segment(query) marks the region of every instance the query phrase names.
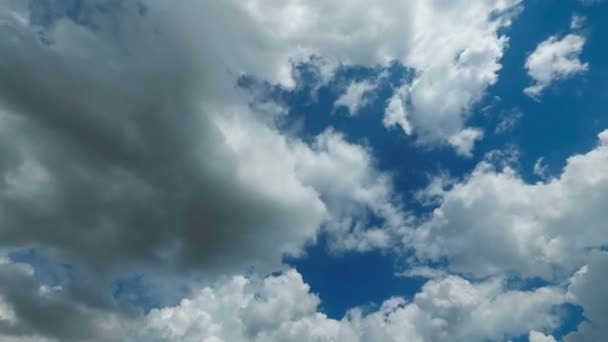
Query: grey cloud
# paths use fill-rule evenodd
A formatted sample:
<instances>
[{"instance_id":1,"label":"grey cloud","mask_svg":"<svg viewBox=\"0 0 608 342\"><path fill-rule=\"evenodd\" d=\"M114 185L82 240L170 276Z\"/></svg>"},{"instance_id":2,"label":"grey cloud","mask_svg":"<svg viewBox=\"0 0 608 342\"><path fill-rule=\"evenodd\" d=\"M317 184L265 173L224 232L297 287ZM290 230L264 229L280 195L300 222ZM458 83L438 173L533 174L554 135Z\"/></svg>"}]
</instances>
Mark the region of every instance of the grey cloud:
<instances>
[{"instance_id":1,"label":"grey cloud","mask_svg":"<svg viewBox=\"0 0 608 342\"><path fill-rule=\"evenodd\" d=\"M4 12L1 31L0 92L3 148L1 167L4 180L0 192L0 233L4 247L28 244L49 246L71 259L106 271L127 261L175 262L177 267L199 266L227 270L233 267L280 260L282 244L294 240L302 242L313 237L323 215L323 207L313 192L302 186L296 189L301 195L288 198L268 194L256 184L246 183L238 173L244 166L225 144L225 137L213 121L212 104L206 102L204 71L189 57L196 54L178 40L163 36L168 30L154 34L154 24L126 7L113 16L93 18L96 32L68 20L59 20L48 33L52 42L49 46L38 39L36 28L19 22L10 11ZM271 179L261 181L264 186L275 187ZM268 241L267 234L272 234L274 241Z\"/></svg>"}]
</instances>

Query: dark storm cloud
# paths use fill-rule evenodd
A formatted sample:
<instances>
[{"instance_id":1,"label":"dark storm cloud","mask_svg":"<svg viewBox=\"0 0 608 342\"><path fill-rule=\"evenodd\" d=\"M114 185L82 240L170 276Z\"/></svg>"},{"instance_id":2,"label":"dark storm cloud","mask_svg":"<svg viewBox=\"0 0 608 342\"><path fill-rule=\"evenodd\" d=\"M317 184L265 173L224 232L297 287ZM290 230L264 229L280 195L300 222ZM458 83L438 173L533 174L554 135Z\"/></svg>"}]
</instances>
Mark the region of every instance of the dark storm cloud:
<instances>
[{"instance_id":1,"label":"dark storm cloud","mask_svg":"<svg viewBox=\"0 0 608 342\"><path fill-rule=\"evenodd\" d=\"M40 27L12 19L10 6L6 9L0 29L0 101L2 105L0 137L3 141L0 168L4 180L0 185L0 244L4 247L27 245L49 247L58 254L103 272L123 267L129 262L166 263L180 268L229 269L258 263L279 262L283 243L294 237L301 242L314 235L322 211L315 195L287 201L263 193L257 186L246 183L238 173L242 166L224 142L225 138L212 120L205 90L213 87L207 85L205 65L196 59L197 53L177 38L171 28L163 31L162 24L140 15L134 3L122 2L120 11L88 15L89 25L84 26L67 18L55 22L46 32L50 43L40 39ZM267 241L269 232L273 234L273 242Z\"/></svg>"}]
</instances>

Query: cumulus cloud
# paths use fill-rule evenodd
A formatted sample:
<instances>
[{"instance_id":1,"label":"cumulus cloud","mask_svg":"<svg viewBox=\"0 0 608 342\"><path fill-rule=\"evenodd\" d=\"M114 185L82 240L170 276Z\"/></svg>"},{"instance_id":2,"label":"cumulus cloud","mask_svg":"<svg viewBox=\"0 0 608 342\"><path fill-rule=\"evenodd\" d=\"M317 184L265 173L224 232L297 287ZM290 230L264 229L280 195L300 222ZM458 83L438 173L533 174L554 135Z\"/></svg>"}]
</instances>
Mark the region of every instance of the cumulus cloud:
<instances>
[{"instance_id":1,"label":"cumulus cloud","mask_svg":"<svg viewBox=\"0 0 608 342\"><path fill-rule=\"evenodd\" d=\"M278 268L285 254L298 255L306 243L314 240L321 226L327 227L333 247L340 250L386 248L408 233L411 223L392 187L390 175L377 169L370 149L346 141L341 134L328 129L309 143L285 135L248 105L247 94L235 86L244 75L287 88L295 87L292 64L311 62L311 56L320 56L327 64L321 76L327 80L338 65L387 66L395 60L414 71L413 80L401 83L386 108L385 126L397 125L423 143L453 145L461 155L469 156L482 131L465 126L469 111L495 80L508 39L499 33L519 11L520 0L444 1L283 1L118 1L95 0L83 2L76 15L56 1L7 0L0 7L0 249L31 245L48 249L57 257L104 275L134 266L151 265L180 272L196 270L213 279L254 265L262 274ZM496 339L553 327L557 321L550 309L564 300L559 288L524 291L509 290L501 278L475 284L459 277L438 277L427 284L411 303L399 297L387 301L375 312L355 308L342 320L331 320L318 311L319 300L294 271L256 281L242 276L202 290L197 297L137 319L108 299L93 295L105 280L88 289L40 285L21 265L6 261L0 268L0 335L3 339L45 340L140 340L143 333L149 340L244 341L326 340L331 341L439 341L453 335L457 340ZM442 227L435 218L419 231L438 231L438 240L426 239L431 252L458 260L459 255L445 253ZM363 104L354 95L344 104ZM441 207L450 206L448 192ZM517 316L504 307L518 308ZM505 174L486 170L488 176ZM364 98L365 90L353 89Z\"/></svg>"},{"instance_id":2,"label":"cumulus cloud","mask_svg":"<svg viewBox=\"0 0 608 342\"><path fill-rule=\"evenodd\" d=\"M218 3L186 1L170 5L162 1L92 1L82 5L75 20L57 2L31 2L9 0L2 5L1 115L3 147L2 244L9 247L27 244L46 246L67 257L106 271L127 261L151 261L189 268L237 268L246 263L264 265L277 263L283 253L297 254L304 243L311 241L328 215L323 190L304 182L291 155L299 144L284 137L271 125L260 122L235 84L243 74L287 87L295 86L290 67L317 54L337 64L385 65L395 59L417 71L409 90L414 126L421 126L419 136L451 134L455 146L466 155L474 138L470 129L461 132L463 113L495 79L506 38L496 34L499 28L507 26L519 1L458 2L446 7L431 1L384 1L365 6L344 2L307 2L229 1ZM271 242L264 238L268 233L276 238Z\"/></svg>"},{"instance_id":3,"label":"cumulus cloud","mask_svg":"<svg viewBox=\"0 0 608 342\"><path fill-rule=\"evenodd\" d=\"M407 87L400 87L398 91L395 91L391 98L389 99L384 113L383 124L386 128L396 127L400 127L406 135L411 135L413 132L413 127L408 118L407 107L405 102L407 98Z\"/></svg>"},{"instance_id":4,"label":"cumulus cloud","mask_svg":"<svg viewBox=\"0 0 608 342\"><path fill-rule=\"evenodd\" d=\"M588 63L581 62L580 55L586 42L586 38L577 34L569 34L563 37L552 36L538 45L535 50L527 59L525 65L529 75L534 80L534 84L524 89L525 94L533 98L538 98L544 90L556 81L566 79L585 72L589 69ZM580 20L573 19L572 25L580 26Z\"/></svg>"},{"instance_id":5,"label":"cumulus cloud","mask_svg":"<svg viewBox=\"0 0 608 342\"><path fill-rule=\"evenodd\" d=\"M375 89L375 85L371 82L367 81L362 81L358 82L354 81L349 84L349 85L344 93L335 101L334 105L336 108L343 107L347 108L349 115L354 116L358 114L359 110L367 104L369 100L368 98L369 92Z\"/></svg>"},{"instance_id":6,"label":"cumulus cloud","mask_svg":"<svg viewBox=\"0 0 608 342\"><path fill-rule=\"evenodd\" d=\"M552 336L543 334L542 332L535 331L531 331L529 335L529 342L557 342L555 338Z\"/></svg>"},{"instance_id":7,"label":"cumulus cloud","mask_svg":"<svg viewBox=\"0 0 608 342\"><path fill-rule=\"evenodd\" d=\"M474 146L476 141L482 139L484 135L483 131L479 129L475 128L467 128L456 134L448 138L448 143L454 147L457 153L463 156L468 158L472 157Z\"/></svg>"},{"instance_id":8,"label":"cumulus cloud","mask_svg":"<svg viewBox=\"0 0 608 342\"><path fill-rule=\"evenodd\" d=\"M375 248L386 248L395 243L396 238L412 227L408 212L401 206L401 201L393 189L392 178L388 173L379 172L375 167L375 162L369 149L359 145L355 145L345 142L343 136L329 129L317 137L311 146L301 144L293 149L296 171L304 183L318 189L323 189L321 196L328 210L328 216L325 222L326 231L330 233L330 247L336 250L350 250L363 251ZM370 226L373 217L381 223Z\"/></svg>"},{"instance_id":9,"label":"cumulus cloud","mask_svg":"<svg viewBox=\"0 0 608 342\"><path fill-rule=\"evenodd\" d=\"M145 16L134 1L104 3L103 12L95 1L84 5L78 21L57 13L54 21L46 26L36 22L32 13L41 3L26 4L12 0L2 5L1 119L3 144L1 209L2 246L11 247L29 244L48 247L62 256L106 272L132 263L147 262L208 271L229 272L249 265L266 266L279 264L283 254L298 254L303 243L313 240L322 222L341 213L329 213L325 199L329 177L352 182L344 187L361 190L341 193L343 203L357 202L360 208L374 204L372 211L381 211L390 190L389 181L371 166L368 151L351 146L334 133L322 135L328 144L311 148L296 139L287 139L248 107L247 97L234 87L239 76L245 74L289 87L291 62L317 52L351 63L379 63L382 59L366 48L334 38L350 30L350 20L367 18L355 8L347 11L344 26L321 22L314 12L339 13L322 4L248 2L203 3L192 0L171 6L161 1L147 1ZM241 37L244 31L252 35L241 43L225 44L229 37ZM240 24L226 26L219 41L213 33L227 21ZM371 39L379 45L385 41L359 33L360 45ZM405 5L378 8L382 12L398 13ZM322 149L337 146L335 156ZM371 234L379 244L383 238L380 233ZM338 161L340 151L352 154ZM311 46L305 52L297 48L303 44ZM49 3L53 9L61 10L55 2ZM356 169L352 177L341 177ZM269 44L262 50L258 41ZM200 20L199 13L211 19Z\"/></svg>"},{"instance_id":10,"label":"cumulus cloud","mask_svg":"<svg viewBox=\"0 0 608 342\"><path fill-rule=\"evenodd\" d=\"M505 289L503 280L495 279L480 283L472 283L461 278L452 276L429 281L411 302L397 297L387 300L375 312L358 308L352 310L341 320L331 319L316 310L320 300L310 290L296 271L288 271L284 274L257 281L240 276L216 286L203 289L192 299L183 301L180 305L152 311L145 320L142 336L151 341L314 341L354 341L369 342L392 341L467 341L496 340L524 333L533 329L553 328L560 319L551 312L553 307L563 302L565 297L563 290L548 287L533 291L515 291Z\"/></svg>"},{"instance_id":11,"label":"cumulus cloud","mask_svg":"<svg viewBox=\"0 0 608 342\"><path fill-rule=\"evenodd\" d=\"M430 219L416 230L413 239L420 258L436 260L447 258L450 269L478 276L516 272L524 276L563 279L584 264L589 250L603 247L608 240L604 226L608 218L602 207L608 192L608 131L600 132L598 146L587 153L570 157L561 174L545 183L527 184L510 165L500 169L487 161L480 163L470 176L439 193L434 187L433 196L440 197L440 204L434 211Z\"/></svg>"}]
</instances>

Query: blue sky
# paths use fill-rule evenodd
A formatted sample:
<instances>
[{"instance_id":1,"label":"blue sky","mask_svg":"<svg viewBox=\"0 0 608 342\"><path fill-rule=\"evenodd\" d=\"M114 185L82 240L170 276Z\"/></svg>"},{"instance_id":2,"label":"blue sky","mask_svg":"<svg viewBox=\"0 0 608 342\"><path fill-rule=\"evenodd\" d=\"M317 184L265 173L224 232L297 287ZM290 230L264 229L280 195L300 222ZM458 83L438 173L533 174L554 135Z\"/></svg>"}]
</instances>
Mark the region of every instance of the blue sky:
<instances>
[{"instance_id":1,"label":"blue sky","mask_svg":"<svg viewBox=\"0 0 608 342\"><path fill-rule=\"evenodd\" d=\"M608 91L607 4L603 1L489 0L470 2L383 0L371 5L363 1L265 1L210 3L193 0L171 5L159 0L90 1L8 0L0 9L0 94L1 148L0 157L0 285L0 338L9 341L408 341L598 341L608 335L604 275L608 268L605 202L608 198L608 117L605 112Z\"/></svg>"}]
</instances>

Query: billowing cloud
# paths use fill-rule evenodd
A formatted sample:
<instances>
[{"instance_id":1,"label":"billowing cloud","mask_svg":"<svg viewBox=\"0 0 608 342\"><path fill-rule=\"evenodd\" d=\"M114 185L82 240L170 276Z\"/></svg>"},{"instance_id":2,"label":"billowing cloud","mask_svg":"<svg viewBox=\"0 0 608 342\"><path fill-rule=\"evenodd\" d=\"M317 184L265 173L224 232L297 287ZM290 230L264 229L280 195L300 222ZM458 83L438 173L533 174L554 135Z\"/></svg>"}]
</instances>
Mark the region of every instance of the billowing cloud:
<instances>
[{"instance_id":1,"label":"billowing cloud","mask_svg":"<svg viewBox=\"0 0 608 342\"><path fill-rule=\"evenodd\" d=\"M543 334L542 332L535 331L531 331L529 335L529 342L557 342L553 336Z\"/></svg>"},{"instance_id":2,"label":"billowing cloud","mask_svg":"<svg viewBox=\"0 0 608 342\"><path fill-rule=\"evenodd\" d=\"M528 184L509 165L500 170L487 161L478 165L471 175L440 193L436 186L429 189L434 197L441 196L440 204L434 211L430 219L416 231L414 241L421 259L431 259L448 258L451 270L483 276L508 272L516 272L525 276L563 279L585 263L588 251L603 247L608 241L605 228L606 214L602 207L608 193L608 131L600 132L598 146L590 152L570 157L561 175L544 183Z\"/></svg>"},{"instance_id":3,"label":"billowing cloud","mask_svg":"<svg viewBox=\"0 0 608 342\"><path fill-rule=\"evenodd\" d=\"M243 74L287 87L293 86L291 63L305 62L314 54L338 64L382 65L397 60L417 71L410 89L413 127L421 127L419 135L468 134L470 130L461 131L464 112L495 79L506 38L496 35L499 28L508 25L518 1L459 2L446 7L431 1L385 1L363 6L348 1L316 2L227 1L219 3L188 1L170 5L163 1L93 1L82 4L76 19L57 3L9 1L2 4L1 109L3 149L2 172L5 180L0 201L3 245L8 247L29 244L49 247L62 255L100 269L110 269L125 262L151 261L183 267L238 268L244 263L266 265L278 262L282 254L297 254L303 243L311 241L328 215L323 191L304 181L292 156L299 142L287 139L247 106L247 98L234 85ZM456 139L459 151L466 154L473 139ZM273 242L264 237L273 234Z\"/></svg>"},{"instance_id":4,"label":"billowing cloud","mask_svg":"<svg viewBox=\"0 0 608 342\"><path fill-rule=\"evenodd\" d=\"M540 185L527 185L511 170L496 171L483 163L467 181L440 195L442 205L411 239L413 222L400 204L389 174L378 170L371 149L347 141L343 135L329 128L309 142L285 135L273 124L273 110L251 109L247 92L235 86L243 75L286 88L296 87L292 66L319 57L326 63L320 78L329 79L340 65L387 66L396 61L414 72L411 80L403 80L386 106L384 125L398 126L424 144L448 144L467 157L483 132L465 125L470 111L496 79L508 40L501 32L519 11L520 0L446 1L343 0L329 1L161 1L82 1L77 13L60 6L62 2L7 0L0 7L0 249L30 245L47 249L56 257L97 273L103 279L89 288L41 285L26 266L9 261L0 264L0 337L8 340L111 341L121 340L246 341L442 341L449 336L458 341L496 339L550 329L559 323L551 308L564 302L563 290L552 286L530 291L510 290L502 277L476 282L443 273L425 285L410 303L402 298L388 299L378 310L354 309L341 320L330 319L319 311L319 300L294 270L263 279L237 276L208 287L174 307L160 308L142 317L94 293L105 284L104 275L142 265L168 270L203 272L210 280L254 266L260 274L279 269L284 254L298 255L324 226L335 250L389 249L404 237L416 247L421 260L449 257L457 270L495 276L495 270L517 268L525 257L533 259L527 273L544 275L550 264L563 260L567 251L590 247L599 240L594 232L565 241L535 226L538 208L524 209L529 204L541 203L543 192L558 203L540 214L542 219L558 219L553 207L592 224L603 217L578 212L561 194L584 201L589 192L602 199L604 146L571 160L562 178ZM481 231L486 222L507 225L503 233L518 249L481 247L488 257L479 268L466 254L470 237L494 238L493 231ZM340 103L355 112L369 89L364 82L355 86ZM495 195L503 182L524 201L514 204ZM484 203L497 205L500 211L468 215ZM452 238L445 222L459 228L459 236ZM534 239L527 242L512 237L522 231ZM521 214L523 226L509 220L513 212ZM598 162L596 169L575 165Z\"/></svg>"},{"instance_id":5,"label":"billowing cloud","mask_svg":"<svg viewBox=\"0 0 608 342\"><path fill-rule=\"evenodd\" d=\"M563 290L548 287L533 291L514 291L505 289L503 281L496 279L481 283L471 283L459 277L448 277L428 282L411 302L397 297L387 300L376 310L353 309L341 320L330 319L317 311L319 300L303 282L301 276L293 270L284 274L259 281L238 277L217 286L205 288L194 298L182 301L178 306L152 311L146 318L142 334L149 341L295 341L359 341L363 342L398 341L463 341L500 340L508 336L515 336L534 329L550 329L559 323L559 317L551 313L553 308L563 302L565 297Z\"/></svg>"},{"instance_id":6,"label":"billowing cloud","mask_svg":"<svg viewBox=\"0 0 608 342\"><path fill-rule=\"evenodd\" d=\"M576 34L569 34L562 37L556 36L552 36L538 45L535 50L527 59L525 65L529 75L534 80L534 84L526 88L524 92L531 97L538 98L544 90L556 81L566 79L585 72L589 69L588 63L581 62L580 55L584 47L586 41L586 37Z\"/></svg>"},{"instance_id":7,"label":"billowing cloud","mask_svg":"<svg viewBox=\"0 0 608 342\"><path fill-rule=\"evenodd\" d=\"M300 55L295 38L304 39L300 31L312 30L309 11L320 11L324 5L316 4L311 8L295 2L266 8L268 2L210 4L192 1L169 6L160 1L145 2L145 16L133 1L107 3L102 12L94 3L84 5L79 22L61 15L47 27L38 25L29 11L41 3L6 2L2 7L1 111L3 148L1 170L4 177L0 199L2 246L11 247L29 244L49 248L66 258L106 271L140 262L152 262L184 268L225 272L249 265L266 266L279 264L283 254L297 254L304 243L313 240L320 226L330 215L324 202L327 179L359 169L347 186L365 189L379 175L370 163L367 151L350 145L331 132L322 137L332 143L312 148L282 135L247 106L247 97L234 87L239 76L246 74L288 86L290 61ZM352 194L363 209L381 194L341 193L342 201ZM229 25L219 41L213 33L226 17L242 26ZM244 31L255 36L227 45L228 37L239 37ZM275 35L292 26L296 32L285 37ZM352 160L334 160L344 149ZM300 28L290 15L304 16ZM322 150L336 146L337 156ZM311 46L324 46L321 35ZM260 50L260 39L270 45ZM362 55L351 62L366 62ZM390 188L385 179L380 187ZM210 18L201 20L198 13Z\"/></svg>"},{"instance_id":8,"label":"billowing cloud","mask_svg":"<svg viewBox=\"0 0 608 342\"><path fill-rule=\"evenodd\" d=\"M475 128L467 128L456 134L448 138L448 143L454 147L457 153L463 156L468 157L472 157L474 146L476 141L482 139L484 135L483 131L479 129Z\"/></svg>"}]
</instances>

